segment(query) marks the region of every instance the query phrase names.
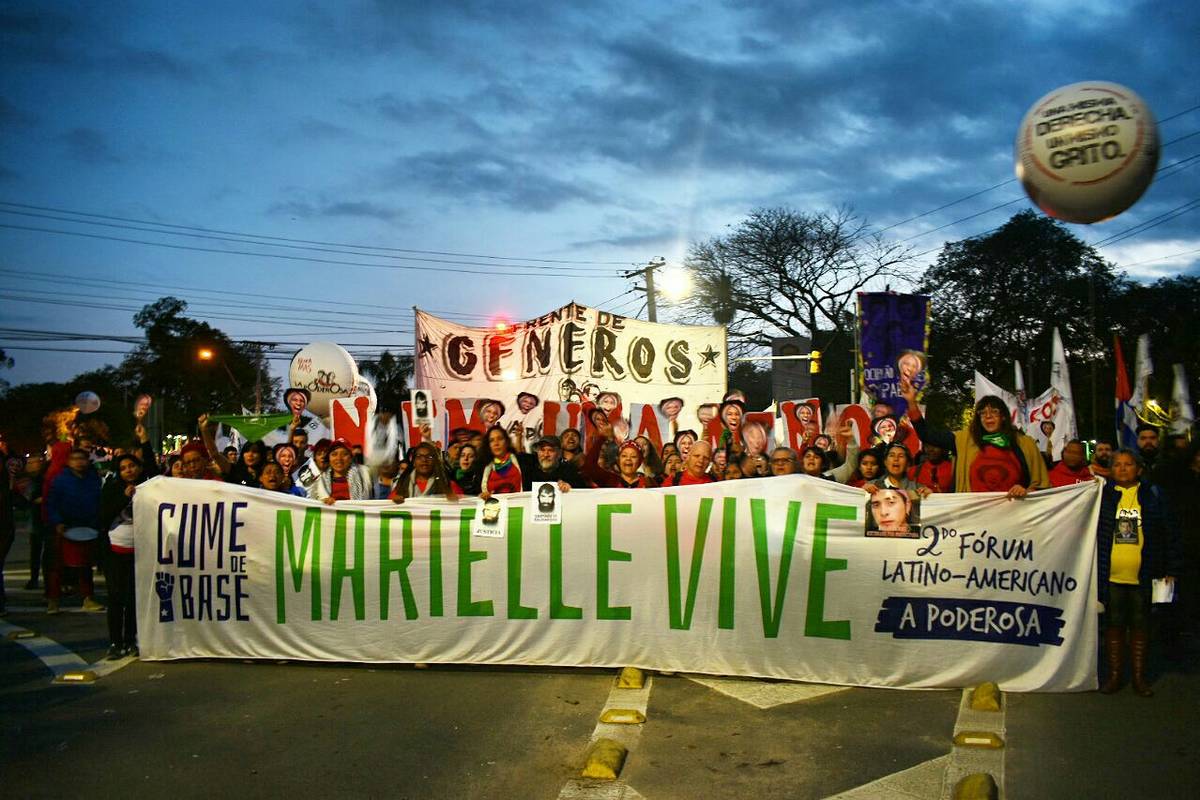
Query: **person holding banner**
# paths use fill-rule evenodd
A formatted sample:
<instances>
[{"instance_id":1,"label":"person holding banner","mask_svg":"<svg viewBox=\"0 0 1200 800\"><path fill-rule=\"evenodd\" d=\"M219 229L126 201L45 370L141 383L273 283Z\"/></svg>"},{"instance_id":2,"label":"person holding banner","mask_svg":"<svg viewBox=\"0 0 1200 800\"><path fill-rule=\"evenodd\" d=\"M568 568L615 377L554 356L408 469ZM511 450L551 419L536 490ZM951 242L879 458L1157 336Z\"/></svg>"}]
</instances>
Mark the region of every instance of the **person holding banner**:
<instances>
[{"instance_id":1,"label":"person holding banner","mask_svg":"<svg viewBox=\"0 0 1200 800\"><path fill-rule=\"evenodd\" d=\"M911 455L905 446L899 443L894 442L883 449L883 474L861 487L871 495L882 489L896 489L906 492L912 501L922 500L932 492L929 488L911 479L908 474L911 460Z\"/></svg>"},{"instance_id":2,"label":"person holding banner","mask_svg":"<svg viewBox=\"0 0 1200 800\"><path fill-rule=\"evenodd\" d=\"M413 449L411 465L394 482L389 498L394 502L400 504L410 497L423 497L444 496L447 501L456 501L461 492L448 478L440 453L434 444L424 440Z\"/></svg>"},{"instance_id":3,"label":"person holding banner","mask_svg":"<svg viewBox=\"0 0 1200 800\"><path fill-rule=\"evenodd\" d=\"M616 459L617 472L601 468L599 464L601 450L607 442L615 441L615 433L610 422L598 420L596 428L599 435L594 438L586 451L582 475L599 488L649 488L655 485L646 475L641 473L643 458L642 452L635 441L626 441L620 445Z\"/></svg>"},{"instance_id":4,"label":"person holding banner","mask_svg":"<svg viewBox=\"0 0 1200 800\"><path fill-rule=\"evenodd\" d=\"M971 422L967 428L954 432L931 429L917 405L917 390L910 381L901 381L900 392L908 404L906 412L922 442L933 442L955 455L955 486L957 492L1006 492L1011 499L1021 499L1031 491L1050 487L1047 470L1035 441L1014 428L1010 411L1002 399L994 395L984 396L977 402Z\"/></svg>"},{"instance_id":5,"label":"person holding banner","mask_svg":"<svg viewBox=\"0 0 1200 800\"><path fill-rule=\"evenodd\" d=\"M523 491L531 491L533 483L558 482L560 491L566 492L573 488L587 488L587 483L573 464L563 461L561 455L561 444L557 436L543 434L534 445L534 453L516 452L516 458L521 470ZM598 409L594 409L595 418L598 422L604 415ZM602 424L608 424L607 417Z\"/></svg>"},{"instance_id":6,"label":"person holding banner","mask_svg":"<svg viewBox=\"0 0 1200 800\"><path fill-rule=\"evenodd\" d=\"M707 441L700 440L691 444L681 472L667 477L663 482L663 487L673 487L711 483L715 480L708 470L712 460L713 448Z\"/></svg>"},{"instance_id":7,"label":"person holding banner","mask_svg":"<svg viewBox=\"0 0 1200 800\"><path fill-rule=\"evenodd\" d=\"M138 654L137 645L134 557L133 499L139 484L158 474L154 453L144 426L139 422L134 429L139 442L140 455L126 453L115 459L118 479L107 482L101 489L99 522L100 529L108 532L108 547L105 570L108 598L107 619L110 643L106 658L111 660Z\"/></svg>"},{"instance_id":8,"label":"person holding banner","mask_svg":"<svg viewBox=\"0 0 1200 800\"><path fill-rule=\"evenodd\" d=\"M770 464L771 474L775 476L791 475L796 473L798 467L795 453L791 448L785 447L777 447L771 452Z\"/></svg>"},{"instance_id":9,"label":"person holding banner","mask_svg":"<svg viewBox=\"0 0 1200 800\"><path fill-rule=\"evenodd\" d=\"M859 460L858 469L847 485L863 489L864 485L877 479L881 473L880 452L873 447L861 453Z\"/></svg>"},{"instance_id":10,"label":"person holding banner","mask_svg":"<svg viewBox=\"0 0 1200 800\"><path fill-rule=\"evenodd\" d=\"M308 497L307 493L293 483L285 474L279 463L271 462L264 466L260 474L260 488L270 492L278 492L300 497Z\"/></svg>"},{"instance_id":11,"label":"person holding banner","mask_svg":"<svg viewBox=\"0 0 1200 800\"><path fill-rule=\"evenodd\" d=\"M1102 497L1097 533L1098 585L1099 601L1104 604L1104 653L1109 674L1099 690L1106 694L1116 693L1121 687L1126 631L1130 645L1133 689L1139 696L1150 697L1153 693L1145 679L1152 580L1162 580L1172 586L1181 566L1177 527L1170 522L1157 489L1141 481L1142 463L1135 451L1122 449L1113 457L1113 480L1106 485Z\"/></svg>"},{"instance_id":12,"label":"person holding banner","mask_svg":"<svg viewBox=\"0 0 1200 800\"><path fill-rule=\"evenodd\" d=\"M831 467L830 452L814 444L807 445L801 452L799 461L801 473L845 484L850 480L858 467L859 447L853 433L853 424L848 422L842 425L838 432L839 443L845 442L845 461L836 467Z\"/></svg>"},{"instance_id":13,"label":"person holding banner","mask_svg":"<svg viewBox=\"0 0 1200 800\"><path fill-rule=\"evenodd\" d=\"M1073 439L1065 444L1062 453L1062 460L1051 469L1048 476L1052 487L1057 487L1089 482L1095 479L1086 461L1084 446L1081 440Z\"/></svg>"},{"instance_id":14,"label":"person holding banner","mask_svg":"<svg viewBox=\"0 0 1200 800\"><path fill-rule=\"evenodd\" d=\"M368 468L354 463L352 450L344 439L339 438L329 445L328 456L328 469L323 470L309 489L309 497L329 505L345 500L371 500L373 495L373 482Z\"/></svg>"}]
</instances>

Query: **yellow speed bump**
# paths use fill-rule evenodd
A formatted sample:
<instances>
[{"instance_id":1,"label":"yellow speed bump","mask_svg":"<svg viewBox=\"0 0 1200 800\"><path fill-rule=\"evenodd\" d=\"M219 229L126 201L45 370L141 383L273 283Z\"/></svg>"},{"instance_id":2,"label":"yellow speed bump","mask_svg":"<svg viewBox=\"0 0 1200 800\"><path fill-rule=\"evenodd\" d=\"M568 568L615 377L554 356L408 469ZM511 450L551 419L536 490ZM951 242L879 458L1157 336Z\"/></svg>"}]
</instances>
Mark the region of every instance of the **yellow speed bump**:
<instances>
[{"instance_id":1,"label":"yellow speed bump","mask_svg":"<svg viewBox=\"0 0 1200 800\"><path fill-rule=\"evenodd\" d=\"M641 711L634 709L629 709L609 708L604 711L600 717L600 722L604 723L621 724L642 724L646 721L646 717Z\"/></svg>"},{"instance_id":2,"label":"yellow speed bump","mask_svg":"<svg viewBox=\"0 0 1200 800\"><path fill-rule=\"evenodd\" d=\"M36 638L37 636L36 632L31 630L18 630L9 633L7 638L11 640L19 640Z\"/></svg>"},{"instance_id":3,"label":"yellow speed bump","mask_svg":"<svg viewBox=\"0 0 1200 800\"><path fill-rule=\"evenodd\" d=\"M79 671L69 671L62 674L55 678L53 682L56 683L87 684L94 683L98 678L97 674L92 670L81 670Z\"/></svg>"},{"instance_id":4,"label":"yellow speed bump","mask_svg":"<svg viewBox=\"0 0 1200 800\"><path fill-rule=\"evenodd\" d=\"M602 738L595 741L589 752L580 777L601 780L615 780L619 775L624 763L627 753L626 747L615 741L607 738Z\"/></svg>"},{"instance_id":5,"label":"yellow speed bump","mask_svg":"<svg viewBox=\"0 0 1200 800\"><path fill-rule=\"evenodd\" d=\"M987 773L975 773L964 777L955 785L953 796L954 800L998 800L998 787L993 777Z\"/></svg>"},{"instance_id":6,"label":"yellow speed bump","mask_svg":"<svg viewBox=\"0 0 1200 800\"><path fill-rule=\"evenodd\" d=\"M963 731L955 735L953 742L957 746L996 749L1004 748L1005 742L996 734L991 732L967 731Z\"/></svg>"},{"instance_id":7,"label":"yellow speed bump","mask_svg":"<svg viewBox=\"0 0 1200 800\"><path fill-rule=\"evenodd\" d=\"M643 671L635 667L631 667L627 666L622 669L618 677L617 684L617 688L626 689L643 689L645 677Z\"/></svg>"},{"instance_id":8,"label":"yellow speed bump","mask_svg":"<svg viewBox=\"0 0 1200 800\"><path fill-rule=\"evenodd\" d=\"M1000 691L997 684L989 681L981 684L973 690L970 705L972 710L981 711L1000 712Z\"/></svg>"}]
</instances>

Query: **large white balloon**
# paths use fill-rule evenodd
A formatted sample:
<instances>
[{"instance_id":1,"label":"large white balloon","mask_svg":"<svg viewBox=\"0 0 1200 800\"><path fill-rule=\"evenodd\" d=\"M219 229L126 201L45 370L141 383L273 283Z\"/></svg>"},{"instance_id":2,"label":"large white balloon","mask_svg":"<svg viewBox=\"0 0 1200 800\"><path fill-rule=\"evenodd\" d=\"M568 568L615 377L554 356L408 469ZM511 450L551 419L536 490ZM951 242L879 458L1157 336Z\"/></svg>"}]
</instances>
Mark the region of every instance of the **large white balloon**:
<instances>
[{"instance_id":1,"label":"large white balloon","mask_svg":"<svg viewBox=\"0 0 1200 800\"><path fill-rule=\"evenodd\" d=\"M1056 89L1038 100L1024 116L1016 137L1016 174L1032 201L1049 215L1072 223L1093 223L1116 216L1136 203L1151 182L1157 166L1160 148L1157 126L1151 111L1135 92L1119 84L1095 81L1076 83Z\"/></svg>"},{"instance_id":2,"label":"large white balloon","mask_svg":"<svg viewBox=\"0 0 1200 800\"><path fill-rule=\"evenodd\" d=\"M92 414L100 408L101 402L97 394L91 391L84 391L79 393L75 399L75 405L82 414Z\"/></svg>"},{"instance_id":3,"label":"large white balloon","mask_svg":"<svg viewBox=\"0 0 1200 800\"><path fill-rule=\"evenodd\" d=\"M290 386L299 387L307 390L312 394L308 407L311 412L323 416L329 415L329 403L333 398L353 396L358 379L357 364L345 349L333 342L312 342L293 355L289 369Z\"/></svg>"}]
</instances>

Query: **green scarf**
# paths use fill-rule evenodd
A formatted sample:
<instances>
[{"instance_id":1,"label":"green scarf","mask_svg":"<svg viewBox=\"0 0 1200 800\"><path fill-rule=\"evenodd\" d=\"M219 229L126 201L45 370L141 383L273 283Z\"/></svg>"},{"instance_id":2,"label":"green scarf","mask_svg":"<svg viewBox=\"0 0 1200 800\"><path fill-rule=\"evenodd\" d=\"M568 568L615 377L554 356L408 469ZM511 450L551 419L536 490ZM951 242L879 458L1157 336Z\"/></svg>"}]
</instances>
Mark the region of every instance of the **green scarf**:
<instances>
[{"instance_id":1,"label":"green scarf","mask_svg":"<svg viewBox=\"0 0 1200 800\"><path fill-rule=\"evenodd\" d=\"M1010 437L1004 433L996 432L998 433L984 433L982 437L983 441L987 444L1002 448L1008 448L1011 444Z\"/></svg>"}]
</instances>

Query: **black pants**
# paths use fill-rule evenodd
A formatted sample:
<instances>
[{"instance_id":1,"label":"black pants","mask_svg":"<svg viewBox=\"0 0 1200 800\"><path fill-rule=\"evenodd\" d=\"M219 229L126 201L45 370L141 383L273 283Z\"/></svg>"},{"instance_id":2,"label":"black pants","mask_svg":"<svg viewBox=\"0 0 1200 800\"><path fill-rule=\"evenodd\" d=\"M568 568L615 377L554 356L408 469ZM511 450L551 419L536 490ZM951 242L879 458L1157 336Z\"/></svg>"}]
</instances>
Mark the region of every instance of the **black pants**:
<instances>
[{"instance_id":1,"label":"black pants","mask_svg":"<svg viewBox=\"0 0 1200 800\"><path fill-rule=\"evenodd\" d=\"M136 644L136 606L134 594L134 553L114 553L110 548L106 577L108 592L107 619L111 644L122 646L131 646Z\"/></svg>"},{"instance_id":2,"label":"black pants","mask_svg":"<svg viewBox=\"0 0 1200 800\"><path fill-rule=\"evenodd\" d=\"M44 524L36 520L31 524L30 537L30 578L34 583L39 579L43 562L43 556L47 543L49 528ZM36 517L40 512L40 508L35 507L33 513Z\"/></svg>"}]
</instances>

